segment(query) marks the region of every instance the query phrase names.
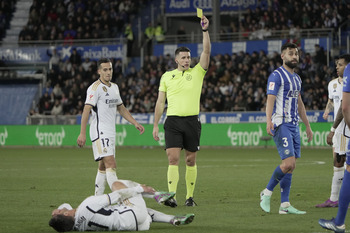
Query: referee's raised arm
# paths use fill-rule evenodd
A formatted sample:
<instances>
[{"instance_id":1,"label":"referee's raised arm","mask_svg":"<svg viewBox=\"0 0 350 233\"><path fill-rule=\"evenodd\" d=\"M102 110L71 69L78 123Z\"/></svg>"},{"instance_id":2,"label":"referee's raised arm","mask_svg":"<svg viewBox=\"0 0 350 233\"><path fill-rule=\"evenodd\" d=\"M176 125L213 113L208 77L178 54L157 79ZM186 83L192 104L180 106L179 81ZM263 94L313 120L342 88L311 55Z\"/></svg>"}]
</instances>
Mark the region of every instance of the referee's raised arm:
<instances>
[{"instance_id":1,"label":"referee's raised arm","mask_svg":"<svg viewBox=\"0 0 350 233\"><path fill-rule=\"evenodd\" d=\"M208 28L209 30L209 20L203 15L201 19L201 25L203 33L203 50L200 57L200 64L203 69L207 70L209 66L210 59L211 47L210 38Z\"/></svg>"}]
</instances>

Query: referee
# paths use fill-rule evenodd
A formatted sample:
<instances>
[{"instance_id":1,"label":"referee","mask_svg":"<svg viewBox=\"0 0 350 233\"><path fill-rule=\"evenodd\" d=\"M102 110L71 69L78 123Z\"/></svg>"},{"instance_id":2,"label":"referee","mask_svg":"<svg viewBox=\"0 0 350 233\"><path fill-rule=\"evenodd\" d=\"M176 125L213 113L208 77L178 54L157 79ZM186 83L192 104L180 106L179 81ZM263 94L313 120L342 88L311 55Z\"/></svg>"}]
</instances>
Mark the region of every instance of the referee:
<instances>
[{"instance_id":1,"label":"referee","mask_svg":"<svg viewBox=\"0 0 350 233\"><path fill-rule=\"evenodd\" d=\"M210 39L208 31L209 23L208 19L203 15L200 23L203 33L203 51L201 54L199 63L191 69L191 59L190 50L185 47L180 47L175 50L175 60L178 68L164 73L160 82L158 98L156 104L153 131L153 137L157 142L159 139L158 135L159 131L158 124L164 110L166 99L167 101L167 118L164 124L166 151L168 158L169 165L167 174L168 186L169 192L176 192L179 179L179 168L178 168L181 150L185 148L186 164L186 176L185 174L187 192L185 206L195 206L196 204L193 199L194 190L197 176L196 156L200 146L201 124L198 117L200 106L200 99L203 81L205 75L209 65L211 48ZM176 207L177 203L175 199L170 199L165 204L172 207Z\"/></svg>"}]
</instances>

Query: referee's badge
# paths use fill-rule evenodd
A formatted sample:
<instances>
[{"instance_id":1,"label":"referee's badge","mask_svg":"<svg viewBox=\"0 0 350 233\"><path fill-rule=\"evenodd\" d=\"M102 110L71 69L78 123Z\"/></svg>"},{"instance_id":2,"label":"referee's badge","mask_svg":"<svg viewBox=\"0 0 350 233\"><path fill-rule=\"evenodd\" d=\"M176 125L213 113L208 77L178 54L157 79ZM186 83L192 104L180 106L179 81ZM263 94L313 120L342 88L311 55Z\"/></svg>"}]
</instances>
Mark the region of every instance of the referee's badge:
<instances>
[{"instance_id":1,"label":"referee's badge","mask_svg":"<svg viewBox=\"0 0 350 233\"><path fill-rule=\"evenodd\" d=\"M191 81L192 79L192 77L189 73L188 75L187 73L186 78L187 81Z\"/></svg>"}]
</instances>

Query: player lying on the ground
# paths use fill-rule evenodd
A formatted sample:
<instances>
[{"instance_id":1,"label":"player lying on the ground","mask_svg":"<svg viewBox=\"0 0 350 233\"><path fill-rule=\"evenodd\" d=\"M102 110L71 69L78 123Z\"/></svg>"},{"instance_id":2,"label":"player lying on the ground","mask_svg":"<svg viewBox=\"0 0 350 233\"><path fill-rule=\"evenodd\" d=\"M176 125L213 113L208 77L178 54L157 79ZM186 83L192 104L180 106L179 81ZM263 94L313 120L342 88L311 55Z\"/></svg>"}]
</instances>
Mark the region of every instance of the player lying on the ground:
<instances>
[{"instance_id":1,"label":"player lying on the ground","mask_svg":"<svg viewBox=\"0 0 350 233\"><path fill-rule=\"evenodd\" d=\"M51 219L48 224L59 232L74 231L134 231L149 230L151 222L160 222L169 223L176 226L179 225L190 224L193 220L195 214L188 214L181 216L168 215L146 207L143 196L153 198L159 203L163 203L167 200L175 195L175 193L162 192L158 192L153 188L149 186L139 184L135 182L126 180L119 180L113 183L112 188L113 192L111 193L99 196L91 196L87 198L74 210L69 204L63 204L57 209L53 210Z\"/></svg>"}]
</instances>

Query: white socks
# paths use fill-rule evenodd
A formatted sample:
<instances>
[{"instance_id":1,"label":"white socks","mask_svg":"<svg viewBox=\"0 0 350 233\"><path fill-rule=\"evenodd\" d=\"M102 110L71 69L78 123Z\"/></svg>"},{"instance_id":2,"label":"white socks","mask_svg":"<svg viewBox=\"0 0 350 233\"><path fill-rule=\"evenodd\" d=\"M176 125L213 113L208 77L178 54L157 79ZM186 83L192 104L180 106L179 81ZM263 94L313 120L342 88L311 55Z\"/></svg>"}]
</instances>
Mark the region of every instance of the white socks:
<instances>
[{"instance_id":1,"label":"white socks","mask_svg":"<svg viewBox=\"0 0 350 233\"><path fill-rule=\"evenodd\" d=\"M112 186L114 182L118 180L116 173L116 168L107 168L106 170L106 174L107 182L111 190L112 190Z\"/></svg>"},{"instance_id":2,"label":"white socks","mask_svg":"<svg viewBox=\"0 0 350 233\"><path fill-rule=\"evenodd\" d=\"M338 201L340 188L341 188L342 182L344 175L344 167L339 167L341 168L334 167L334 171L332 181L331 189L331 193L330 200L333 201Z\"/></svg>"},{"instance_id":3,"label":"white socks","mask_svg":"<svg viewBox=\"0 0 350 233\"><path fill-rule=\"evenodd\" d=\"M171 221L174 217L173 215L168 215L158 211L148 208L147 209L148 213L151 217L153 222L159 222L166 223L170 223Z\"/></svg>"},{"instance_id":4,"label":"white socks","mask_svg":"<svg viewBox=\"0 0 350 233\"><path fill-rule=\"evenodd\" d=\"M104 193L106 182L106 173L107 172L98 170L95 181L95 196L101 195L105 194Z\"/></svg>"}]
</instances>

